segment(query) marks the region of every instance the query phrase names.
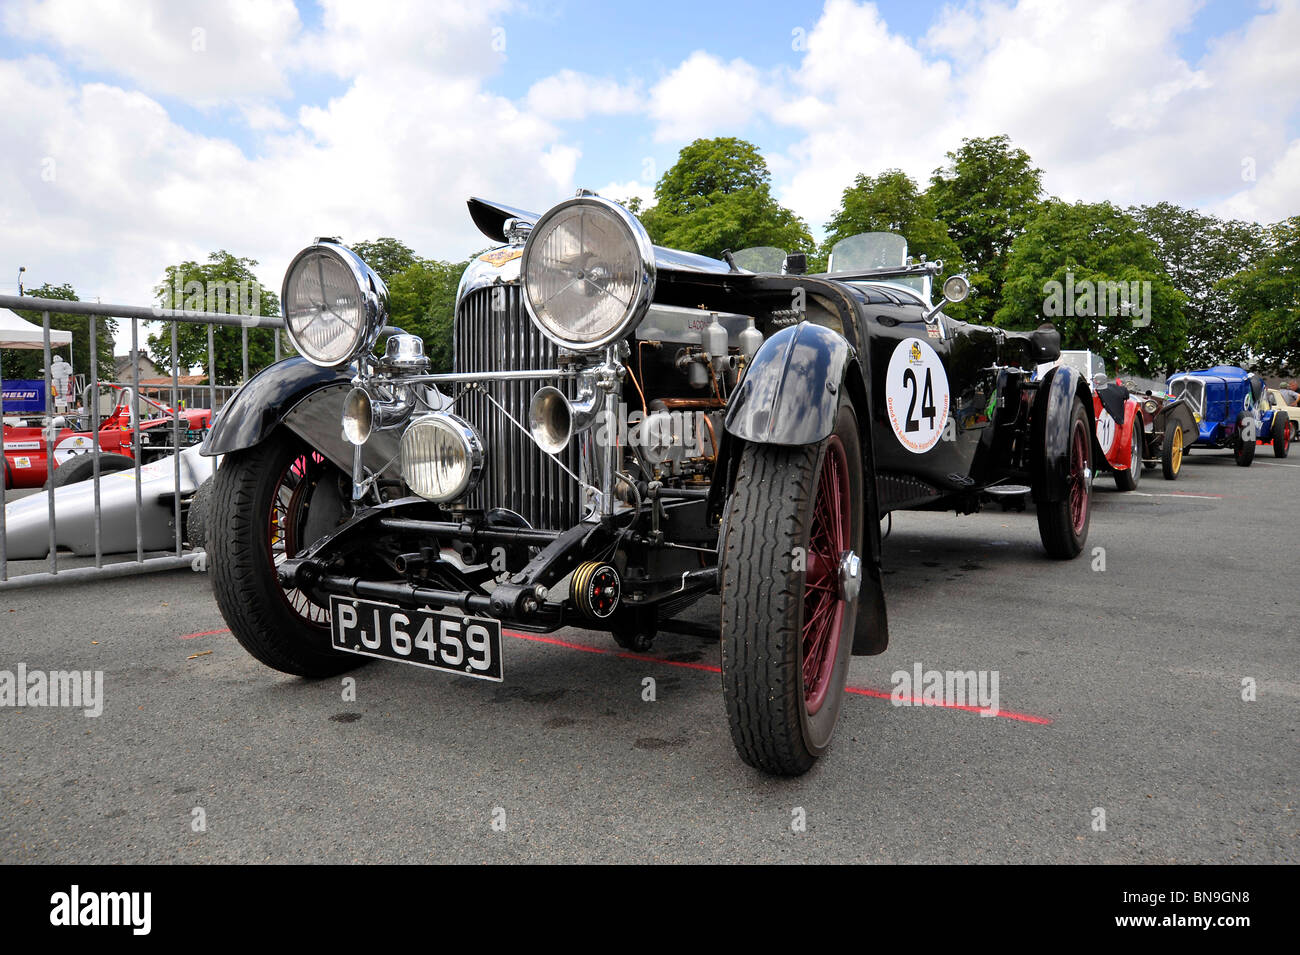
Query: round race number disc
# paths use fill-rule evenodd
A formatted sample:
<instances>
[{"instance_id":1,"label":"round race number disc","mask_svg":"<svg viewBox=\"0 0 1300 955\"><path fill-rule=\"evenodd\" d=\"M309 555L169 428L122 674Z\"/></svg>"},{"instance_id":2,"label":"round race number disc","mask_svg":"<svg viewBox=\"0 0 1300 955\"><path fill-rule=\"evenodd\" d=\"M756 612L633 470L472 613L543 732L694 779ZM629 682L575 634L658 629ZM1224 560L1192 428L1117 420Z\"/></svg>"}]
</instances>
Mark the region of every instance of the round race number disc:
<instances>
[{"instance_id":1,"label":"round race number disc","mask_svg":"<svg viewBox=\"0 0 1300 955\"><path fill-rule=\"evenodd\" d=\"M885 386L886 408L891 426L900 443L911 453L928 452L940 440L948 420L950 400L948 379L941 359L928 343L918 338L907 338L897 345L889 361Z\"/></svg>"},{"instance_id":2,"label":"round race number disc","mask_svg":"<svg viewBox=\"0 0 1300 955\"><path fill-rule=\"evenodd\" d=\"M1117 423L1109 413L1103 409L1098 419L1096 427L1096 436L1103 453L1109 454L1114 443Z\"/></svg>"}]
</instances>

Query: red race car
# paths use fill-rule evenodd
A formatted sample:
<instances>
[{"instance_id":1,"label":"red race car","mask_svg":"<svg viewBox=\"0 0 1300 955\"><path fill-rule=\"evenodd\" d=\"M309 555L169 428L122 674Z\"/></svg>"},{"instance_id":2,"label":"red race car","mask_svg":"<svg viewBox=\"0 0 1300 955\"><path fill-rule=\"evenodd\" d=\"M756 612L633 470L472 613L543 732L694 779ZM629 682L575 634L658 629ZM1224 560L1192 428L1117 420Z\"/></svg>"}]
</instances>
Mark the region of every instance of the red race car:
<instances>
[{"instance_id":1,"label":"red race car","mask_svg":"<svg viewBox=\"0 0 1300 955\"><path fill-rule=\"evenodd\" d=\"M1104 360L1093 352L1080 350L1063 350L1059 361L1038 367L1038 375L1059 363L1075 369L1091 386L1096 424L1093 459L1098 469L1112 472L1118 490L1131 491L1137 487L1143 468L1144 440L1144 423L1141 401L1131 395L1123 384L1108 379Z\"/></svg>"},{"instance_id":2,"label":"red race car","mask_svg":"<svg viewBox=\"0 0 1300 955\"><path fill-rule=\"evenodd\" d=\"M51 429L39 425L13 426L6 422L3 429L4 488L24 488L55 487L91 478L94 463L87 453L93 449L94 437L88 412L80 416L66 415L55 418L52 444L50 440ZM169 407L142 395L138 401L150 408L149 416L140 421L130 388L113 384L104 384L116 394L115 406L101 421L98 435L101 475L134 467L133 445L136 428L140 431L141 461L145 464L175 452L173 422L176 413ZM180 409L180 448L198 443L211 423L211 409ZM53 478L50 473L51 457L53 461Z\"/></svg>"}]
</instances>

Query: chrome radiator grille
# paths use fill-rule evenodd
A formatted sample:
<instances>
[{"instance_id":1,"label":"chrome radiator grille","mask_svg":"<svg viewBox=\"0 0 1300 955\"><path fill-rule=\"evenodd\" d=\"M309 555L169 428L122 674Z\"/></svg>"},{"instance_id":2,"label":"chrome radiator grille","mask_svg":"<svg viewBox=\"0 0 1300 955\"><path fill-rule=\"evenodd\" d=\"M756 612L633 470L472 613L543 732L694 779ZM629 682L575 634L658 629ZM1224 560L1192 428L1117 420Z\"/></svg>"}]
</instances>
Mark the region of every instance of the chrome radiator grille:
<instances>
[{"instance_id":1,"label":"chrome radiator grille","mask_svg":"<svg viewBox=\"0 0 1300 955\"><path fill-rule=\"evenodd\" d=\"M459 401L455 410L475 427L483 441L486 462L482 482L466 503L473 509L507 508L523 516L533 527L560 530L579 523L581 495L576 481L503 416L481 391L470 391ZM555 368L559 360L559 348L539 333L523 309L521 289L516 285L478 289L464 296L455 317L453 340L453 370L457 373ZM545 384L553 384L572 398L577 392L573 380L551 381L530 379L479 383L526 428L532 395ZM573 474L581 474L576 440L560 458Z\"/></svg>"}]
</instances>

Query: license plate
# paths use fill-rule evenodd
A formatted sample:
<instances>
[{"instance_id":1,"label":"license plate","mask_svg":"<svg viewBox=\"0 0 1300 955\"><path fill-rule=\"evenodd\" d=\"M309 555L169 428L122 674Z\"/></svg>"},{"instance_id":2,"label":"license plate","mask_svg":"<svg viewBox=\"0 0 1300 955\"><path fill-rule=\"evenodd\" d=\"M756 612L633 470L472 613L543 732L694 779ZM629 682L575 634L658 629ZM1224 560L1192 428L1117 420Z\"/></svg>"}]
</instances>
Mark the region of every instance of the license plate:
<instances>
[{"instance_id":1,"label":"license plate","mask_svg":"<svg viewBox=\"0 0 1300 955\"><path fill-rule=\"evenodd\" d=\"M503 681L500 620L424 610L407 610L382 603L332 596L330 600L332 645L337 650L420 666L498 682Z\"/></svg>"}]
</instances>

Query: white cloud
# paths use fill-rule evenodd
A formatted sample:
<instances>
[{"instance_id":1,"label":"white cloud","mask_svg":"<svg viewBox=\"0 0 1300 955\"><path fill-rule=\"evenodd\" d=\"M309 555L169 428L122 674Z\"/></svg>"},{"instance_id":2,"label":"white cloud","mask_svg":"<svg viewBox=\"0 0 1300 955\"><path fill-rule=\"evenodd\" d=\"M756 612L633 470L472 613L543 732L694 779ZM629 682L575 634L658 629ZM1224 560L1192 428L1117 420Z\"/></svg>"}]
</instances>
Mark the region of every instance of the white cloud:
<instances>
[{"instance_id":1,"label":"white cloud","mask_svg":"<svg viewBox=\"0 0 1300 955\"><path fill-rule=\"evenodd\" d=\"M302 35L287 54L292 67L327 71L344 78L394 69L417 69L430 74L468 78L486 76L501 66L509 57L511 36L504 17L516 4L511 0L483 0L470 4L437 3L424 0L320 0L323 8L322 27Z\"/></svg>"},{"instance_id":2,"label":"white cloud","mask_svg":"<svg viewBox=\"0 0 1300 955\"><path fill-rule=\"evenodd\" d=\"M105 83L80 84L61 66L42 57L0 62L0 96L7 147L0 155L0 188L5 198L0 217L0 260L28 265L28 284L71 281L82 294L133 304L147 302L166 265L222 248L260 260L259 276L274 288L288 259L315 235L341 235L350 240L396 234L423 255L457 259L488 243L471 225L465 199L478 194L540 209L571 192L579 153L550 123L483 87L482 76L496 67L480 55L490 47L491 9L444 14L436 25L422 6L410 29L436 34L436 39L409 43L377 57L382 36L362 28L349 15L328 16L322 33L301 39L300 51L313 44L353 70L344 93L323 104L303 106L292 117L265 103L232 95L231 102L255 137L256 150L246 152L227 139L184 128L153 95ZM422 62L430 48L464 50L481 42L476 69L445 73ZM49 159L55 172L51 182L41 178ZM394 37L402 31L389 25L384 36Z\"/></svg>"},{"instance_id":3,"label":"white cloud","mask_svg":"<svg viewBox=\"0 0 1300 955\"><path fill-rule=\"evenodd\" d=\"M1179 37L1192 26L1199 4L1193 0L1104 0L1079 8L1041 0L1010 3L979 0L946 9L919 44L891 31L874 4L830 0L807 38L806 54L781 85L786 95L773 95L758 68L739 60L726 64L698 52L668 76L674 96L656 113L661 135L716 135L748 120L776 123L803 133L788 149L767 153L782 199L816 228L826 221L855 175L900 167L923 184L962 138L1007 133L1044 171L1045 189L1064 198L1135 203L1165 200L1206 208L1225 201L1269 220L1299 212L1287 178L1294 149L1285 132L1300 107L1300 57L1294 56L1294 38L1300 34L1300 4L1292 0L1265 6L1241 29L1215 39L1200 62L1188 63L1179 52ZM692 105L691 93L708 71L725 73L741 105L731 112L718 102ZM1242 189L1240 171L1245 157L1258 160L1259 185ZM718 116L711 133L704 133L710 111Z\"/></svg>"},{"instance_id":4,"label":"white cloud","mask_svg":"<svg viewBox=\"0 0 1300 955\"><path fill-rule=\"evenodd\" d=\"M292 0L134 0L128 3L86 3L81 0L14 0L5 4L3 23L5 31L23 39L45 42L58 49L80 67L124 77L146 92L173 96L201 104L254 96L284 96L291 92L282 68L281 52L302 27Z\"/></svg>"},{"instance_id":5,"label":"white cloud","mask_svg":"<svg viewBox=\"0 0 1300 955\"><path fill-rule=\"evenodd\" d=\"M650 94L649 115L656 123L655 139L661 141L690 141L701 136L716 136L741 131L760 110L767 93L758 69L738 58L728 63L703 51L696 51L654 86Z\"/></svg>"},{"instance_id":6,"label":"white cloud","mask_svg":"<svg viewBox=\"0 0 1300 955\"><path fill-rule=\"evenodd\" d=\"M623 182L612 181L595 190L601 196L621 202L636 198L641 199L643 209L651 206L655 203L654 183L643 183L637 180L630 180Z\"/></svg>"},{"instance_id":7,"label":"white cloud","mask_svg":"<svg viewBox=\"0 0 1300 955\"><path fill-rule=\"evenodd\" d=\"M633 112L641 106L641 99L634 86L624 86L610 79L591 76L567 69L533 83L525 98L525 107L531 112L543 118L557 120L580 120L589 115L603 115Z\"/></svg>"},{"instance_id":8,"label":"white cloud","mask_svg":"<svg viewBox=\"0 0 1300 955\"><path fill-rule=\"evenodd\" d=\"M1246 157L1240 170L1243 175L1254 173L1258 178L1210 209L1213 213L1230 218L1269 222L1300 214L1300 139L1292 142L1286 152L1260 174L1249 165L1251 157Z\"/></svg>"}]
</instances>

